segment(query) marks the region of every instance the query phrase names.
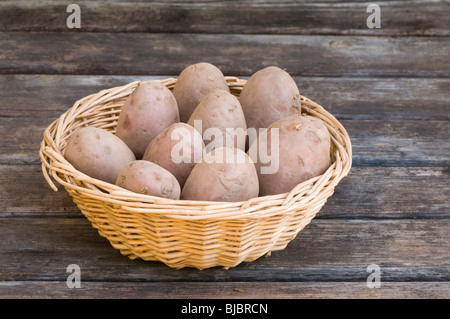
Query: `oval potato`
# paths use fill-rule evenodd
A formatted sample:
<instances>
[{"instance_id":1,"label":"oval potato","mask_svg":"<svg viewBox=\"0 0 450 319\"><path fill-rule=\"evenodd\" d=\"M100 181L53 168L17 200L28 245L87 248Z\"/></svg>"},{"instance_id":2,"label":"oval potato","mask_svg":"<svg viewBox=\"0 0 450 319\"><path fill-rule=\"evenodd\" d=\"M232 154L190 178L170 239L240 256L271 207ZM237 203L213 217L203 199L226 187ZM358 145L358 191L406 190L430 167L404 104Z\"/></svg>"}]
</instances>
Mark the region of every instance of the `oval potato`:
<instances>
[{"instance_id":1,"label":"oval potato","mask_svg":"<svg viewBox=\"0 0 450 319\"><path fill-rule=\"evenodd\" d=\"M224 76L220 69L210 63L202 62L187 67L181 72L173 88L173 93L178 104L180 115L180 120L183 122L187 122L192 113L200 102L210 91L218 89L229 91L228 85Z\"/></svg>"},{"instance_id":2,"label":"oval potato","mask_svg":"<svg viewBox=\"0 0 450 319\"><path fill-rule=\"evenodd\" d=\"M194 167L185 184L182 190L181 199L190 200L215 201L225 201L229 202L238 201L244 201L258 196L259 188L258 179L254 164L245 152L236 148L222 147L224 148L217 148L206 154L198 164Z\"/></svg>"},{"instance_id":3,"label":"oval potato","mask_svg":"<svg viewBox=\"0 0 450 319\"><path fill-rule=\"evenodd\" d=\"M64 156L75 168L89 176L111 183L115 183L117 177L123 167L130 162L135 160L135 155L122 140L109 131L94 127L82 127L73 132L66 145Z\"/></svg>"},{"instance_id":4,"label":"oval potato","mask_svg":"<svg viewBox=\"0 0 450 319\"><path fill-rule=\"evenodd\" d=\"M236 147L245 150L246 140L246 122L242 108L237 98L229 92L224 90L216 90L211 92L201 101L192 114L187 123L195 128L201 133L208 152L214 148L225 147L223 146ZM209 147L207 146L214 142L214 146Z\"/></svg>"},{"instance_id":5,"label":"oval potato","mask_svg":"<svg viewBox=\"0 0 450 319\"><path fill-rule=\"evenodd\" d=\"M253 74L244 85L239 97L240 102L246 119L248 128L254 128L259 131L260 128L266 128L271 124L289 115L301 112L300 95L299 90L295 82L287 72L275 66L271 66L260 70Z\"/></svg>"},{"instance_id":6,"label":"oval potato","mask_svg":"<svg viewBox=\"0 0 450 319\"><path fill-rule=\"evenodd\" d=\"M254 160L259 179L261 196L278 194L289 192L297 185L309 179L322 174L328 169L331 164L330 151L331 144L329 132L323 122L319 119L308 116L295 114L278 121L270 125L266 133L260 134L256 142L252 144L248 152L249 156ZM260 154L267 154L269 155L265 158Z\"/></svg>"},{"instance_id":7,"label":"oval potato","mask_svg":"<svg viewBox=\"0 0 450 319\"><path fill-rule=\"evenodd\" d=\"M196 163L201 160L205 146L201 134L188 124L180 122L171 125L163 131L155 138L150 142L143 157L144 160L150 161L166 169L175 176L182 187Z\"/></svg>"},{"instance_id":8,"label":"oval potato","mask_svg":"<svg viewBox=\"0 0 450 319\"><path fill-rule=\"evenodd\" d=\"M130 95L123 106L119 117L116 131L116 135L124 141L135 154L138 159L142 157L150 141L171 124L179 122L179 113L177 103L171 91L164 85L156 81L141 83Z\"/></svg>"},{"instance_id":9,"label":"oval potato","mask_svg":"<svg viewBox=\"0 0 450 319\"><path fill-rule=\"evenodd\" d=\"M181 190L178 182L174 176L168 171L152 162L141 160L136 160L126 165L121 171L116 180L116 185L137 193L172 199L179 199Z\"/></svg>"}]
</instances>

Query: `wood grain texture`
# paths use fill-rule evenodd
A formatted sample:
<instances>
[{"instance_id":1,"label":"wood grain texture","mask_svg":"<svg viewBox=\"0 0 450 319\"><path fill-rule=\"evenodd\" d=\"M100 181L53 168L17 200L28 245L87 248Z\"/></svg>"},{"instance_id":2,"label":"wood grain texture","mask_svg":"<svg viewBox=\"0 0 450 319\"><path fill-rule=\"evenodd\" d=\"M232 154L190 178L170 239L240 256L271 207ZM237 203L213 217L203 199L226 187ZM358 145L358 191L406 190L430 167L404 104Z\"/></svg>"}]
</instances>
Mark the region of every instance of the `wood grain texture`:
<instances>
[{"instance_id":1,"label":"wood grain texture","mask_svg":"<svg viewBox=\"0 0 450 319\"><path fill-rule=\"evenodd\" d=\"M35 74L152 75L178 74L188 65L201 61L213 63L221 69L225 75L248 76L265 66L274 65L281 67L294 76L343 76L366 77L386 76L403 77L450 77L450 63L448 56L450 45L450 38L422 37L410 37L318 36L284 35L184 34L100 33L2 32L0 36L0 45L2 49L0 56L0 73L6 74L17 73Z\"/></svg>"},{"instance_id":2,"label":"wood grain texture","mask_svg":"<svg viewBox=\"0 0 450 319\"><path fill-rule=\"evenodd\" d=\"M348 132L352 141L353 153L353 157L355 165L380 166L450 166L450 159L442 151L442 149L450 149L449 128L449 121L391 121L387 120L383 121L375 120L371 121L367 120L357 121L342 120L341 122Z\"/></svg>"},{"instance_id":3,"label":"wood grain texture","mask_svg":"<svg viewBox=\"0 0 450 319\"><path fill-rule=\"evenodd\" d=\"M219 283L211 282L204 283L192 282L135 282L131 284L124 282L110 282L96 281L82 282L80 289L68 289L65 281L2 281L0 285L0 297L5 299L28 298L64 298L74 299L78 298L87 299L95 298L118 299L126 298L137 299L165 299L195 299L214 298L245 302L243 299L260 299L263 304L265 299L397 299L447 299L450 294L450 282L383 282L380 289L371 289L367 287L365 281L357 282L239 282L223 282ZM181 309L164 308L167 314L170 310L175 314L181 312ZM280 313L270 307L269 313Z\"/></svg>"},{"instance_id":4,"label":"wood grain texture","mask_svg":"<svg viewBox=\"0 0 450 319\"><path fill-rule=\"evenodd\" d=\"M73 218L74 217L78 218L83 217L81 213L65 190L61 186L58 192L51 190L43 176L40 165L0 165L0 217L16 217L20 216L49 217L61 216Z\"/></svg>"},{"instance_id":5,"label":"wood grain texture","mask_svg":"<svg viewBox=\"0 0 450 319\"><path fill-rule=\"evenodd\" d=\"M448 201L450 197L450 172L447 167L353 167L349 175L336 187L335 192L329 199L316 218L323 219L396 219L420 218L425 219L444 219L450 217L450 207ZM49 217L84 218L65 190L61 186L59 191L55 193L47 184L38 165L0 165L0 217L35 217L44 218Z\"/></svg>"},{"instance_id":6,"label":"wood grain texture","mask_svg":"<svg viewBox=\"0 0 450 319\"><path fill-rule=\"evenodd\" d=\"M403 282L408 281L450 281L449 236L450 224L449 220L385 220L381 221L341 220L314 220L282 251L272 252L271 257L262 257L251 263L244 263L228 270L213 268L200 271L188 268L177 270L169 268L162 263L128 259L112 248L107 240L99 236L86 219L44 218L1 218L0 264L3 281L59 281L67 279L66 267L71 264L79 264L83 280L90 281L166 282L195 281L199 282L260 281L342 281L365 282L368 276L367 267L371 264L380 265L382 273L382 280Z\"/></svg>"},{"instance_id":7,"label":"wood grain texture","mask_svg":"<svg viewBox=\"0 0 450 319\"><path fill-rule=\"evenodd\" d=\"M78 1L81 11L81 29L75 31L102 32L150 32L173 33L232 33L255 34L301 34L308 35L317 34L413 36L419 35L432 36L449 36L450 7L447 1L432 2L426 1L407 1L395 2L384 1L381 5L382 21L380 29L369 29L365 21L371 13L366 13L368 2L333 2L273 1L209 1L198 2L190 1L112 2ZM1 1L0 6L0 31L44 31L75 32L66 26L66 21L70 13L66 12L68 3L64 1Z\"/></svg>"},{"instance_id":8,"label":"wood grain texture","mask_svg":"<svg viewBox=\"0 0 450 319\"><path fill-rule=\"evenodd\" d=\"M378 120L450 120L450 113L448 109L448 102L450 98L450 79L444 78L379 78L325 77L306 77L296 76L294 78L302 94L320 104L339 119ZM177 74L157 76L117 76L113 75L105 76L81 75L41 75L1 74L0 79L0 117L17 117L24 116L56 118L74 104L78 99L105 89L127 84L137 80L146 81L170 77L177 77Z\"/></svg>"}]
</instances>

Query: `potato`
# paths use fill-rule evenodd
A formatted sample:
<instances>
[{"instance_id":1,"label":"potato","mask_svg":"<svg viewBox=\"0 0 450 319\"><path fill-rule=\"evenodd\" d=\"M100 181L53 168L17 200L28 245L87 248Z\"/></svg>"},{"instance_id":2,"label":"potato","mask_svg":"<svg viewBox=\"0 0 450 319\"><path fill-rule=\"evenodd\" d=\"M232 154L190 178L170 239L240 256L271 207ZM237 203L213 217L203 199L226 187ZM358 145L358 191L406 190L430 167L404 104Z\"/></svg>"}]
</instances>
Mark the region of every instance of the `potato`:
<instances>
[{"instance_id":1,"label":"potato","mask_svg":"<svg viewBox=\"0 0 450 319\"><path fill-rule=\"evenodd\" d=\"M236 148L224 147L222 148L217 148L206 154L198 164L194 167L185 184L182 190L181 199L190 200L217 201L244 201L258 196L259 188L258 179L254 164L244 151Z\"/></svg>"},{"instance_id":2,"label":"potato","mask_svg":"<svg viewBox=\"0 0 450 319\"><path fill-rule=\"evenodd\" d=\"M211 90L220 89L229 91L228 85L222 72L215 66L209 63L202 62L188 66L181 72L173 88L173 93L178 104L181 122L187 122L192 113L200 102Z\"/></svg>"},{"instance_id":3,"label":"potato","mask_svg":"<svg viewBox=\"0 0 450 319\"><path fill-rule=\"evenodd\" d=\"M291 191L296 185L309 179L322 174L331 166L330 151L331 144L329 131L323 122L319 119L304 115L294 114L276 122L270 125L266 133L260 134L257 141L253 143L248 152L249 156L254 160L259 179L261 196L285 193Z\"/></svg>"},{"instance_id":4,"label":"potato","mask_svg":"<svg viewBox=\"0 0 450 319\"><path fill-rule=\"evenodd\" d=\"M155 138L150 142L143 157L144 160L150 161L166 169L176 177L181 187L183 186L195 164L201 160L203 154L204 144L201 134L188 124L179 122L181 123L174 123L163 131Z\"/></svg>"},{"instance_id":5,"label":"potato","mask_svg":"<svg viewBox=\"0 0 450 319\"><path fill-rule=\"evenodd\" d=\"M103 129L92 127L82 127L73 132L66 145L64 156L76 169L91 177L111 183L115 183L117 177L123 167L130 162L135 160L135 156L123 141L112 133Z\"/></svg>"},{"instance_id":6,"label":"potato","mask_svg":"<svg viewBox=\"0 0 450 319\"><path fill-rule=\"evenodd\" d=\"M246 121L240 104L237 98L229 92L224 90L216 90L211 92L201 101L192 114L187 123L195 128L201 133L208 152L215 148L227 146L232 147L236 147L245 150L246 138Z\"/></svg>"},{"instance_id":7,"label":"potato","mask_svg":"<svg viewBox=\"0 0 450 319\"><path fill-rule=\"evenodd\" d=\"M119 117L116 131L116 135L124 141L135 154L138 159L142 157L150 141L171 124L179 122L179 113L177 103L171 91L164 85L156 81L141 83L130 95L123 106Z\"/></svg>"},{"instance_id":8,"label":"potato","mask_svg":"<svg viewBox=\"0 0 450 319\"><path fill-rule=\"evenodd\" d=\"M252 75L244 85L239 97L240 102L246 119L248 128L255 128L258 132L260 128L266 128L272 123L292 114L301 113L300 95L299 90L295 82L289 74L283 70L274 66L270 66L258 71Z\"/></svg>"},{"instance_id":9,"label":"potato","mask_svg":"<svg viewBox=\"0 0 450 319\"><path fill-rule=\"evenodd\" d=\"M174 176L168 171L154 163L143 160L136 160L126 165L121 171L116 181L116 185L137 193L173 199L179 199L180 195L180 185Z\"/></svg>"}]
</instances>

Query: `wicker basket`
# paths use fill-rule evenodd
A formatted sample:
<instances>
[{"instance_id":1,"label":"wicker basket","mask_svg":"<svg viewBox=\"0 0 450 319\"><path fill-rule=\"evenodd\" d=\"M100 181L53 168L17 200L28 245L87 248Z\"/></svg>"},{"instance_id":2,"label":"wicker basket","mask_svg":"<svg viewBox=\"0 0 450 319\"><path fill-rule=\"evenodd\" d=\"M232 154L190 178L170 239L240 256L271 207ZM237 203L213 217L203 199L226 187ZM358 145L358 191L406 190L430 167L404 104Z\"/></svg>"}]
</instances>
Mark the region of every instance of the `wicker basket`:
<instances>
[{"instance_id":1,"label":"wicker basket","mask_svg":"<svg viewBox=\"0 0 450 319\"><path fill-rule=\"evenodd\" d=\"M51 177L65 188L79 208L100 234L108 239L112 246L128 257L160 261L173 268L192 267L202 269L216 266L233 267L243 262L252 261L270 252L283 249L314 217L334 191L335 186L350 171L352 159L351 142L345 129L336 119L319 105L305 97L301 97L303 111L324 121L332 137L332 164L324 174L299 184L288 193L254 198L244 202L217 202L173 200L138 194L90 177L75 169L63 156L68 139L74 130L82 126L94 126L114 132L121 108L125 100L140 82L136 81L127 85L104 90L79 100L45 130L40 152L43 173L48 183L54 190L58 190ZM235 77L225 77L232 93L237 97L246 81ZM159 80L170 89L175 85L176 78Z\"/></svg>"}]
</instances>

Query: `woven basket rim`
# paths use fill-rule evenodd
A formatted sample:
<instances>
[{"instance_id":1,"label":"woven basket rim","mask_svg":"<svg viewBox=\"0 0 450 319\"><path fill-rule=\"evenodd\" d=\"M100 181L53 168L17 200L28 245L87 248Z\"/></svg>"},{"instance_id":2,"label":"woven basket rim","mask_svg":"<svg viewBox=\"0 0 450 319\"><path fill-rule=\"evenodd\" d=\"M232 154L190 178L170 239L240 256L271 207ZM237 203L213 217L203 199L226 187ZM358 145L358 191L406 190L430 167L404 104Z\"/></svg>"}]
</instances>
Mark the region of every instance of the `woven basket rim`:
<instances>
[{"instance_id":1,"label":"woven basket rim","mask_svg":"<svg viewBox=\"0 0 450 319\"><path fill-rule=\"evenodd\" d=\"M276 207L274 214L280 215L280 206L283 206L285 214L296 209L298 205L305 205L323 193L328 197L333 193L334 188L343 177L347 176L352 164L352 150L351 143L348 133L339 121L321 106L305 96L301 95L302 112L324 119L330 123L326 123L332 137L337 157L325 173L299 184L289 192L274 195L262 196L239 202L197 201L180 199L174 200L148 195L139 194L122 188L116 185L93 178L75 169L64 157L60 144L70 138L66 128L76 121L82 119L84 113L94 107L108 110L118 107L109 105L110 101L116 99L124 99L138 85L149 81L135 81L125 85L103 90L94 94L89 95L77 101L65 112L45 129L39 151L43 174L47 182L54 191L58 191L51 177L68 191L83 193L92 198L114 205L120 206L124 211L136 213L153 214L163 214L167 216L192 220L210 218L256 218L272 216L270 207ZM246 80L227 75L226 80L232 93L238 95ZM151 81L158 81L172 89L177 78L170 77ZM88 126L90 122L85 123L81 120L81 126ZM114 127L114 123L107 123L107 128Z\"/></svg>"}]
</instances>

